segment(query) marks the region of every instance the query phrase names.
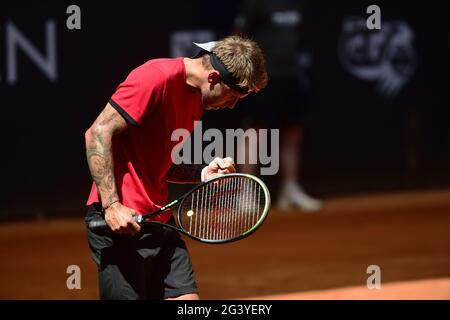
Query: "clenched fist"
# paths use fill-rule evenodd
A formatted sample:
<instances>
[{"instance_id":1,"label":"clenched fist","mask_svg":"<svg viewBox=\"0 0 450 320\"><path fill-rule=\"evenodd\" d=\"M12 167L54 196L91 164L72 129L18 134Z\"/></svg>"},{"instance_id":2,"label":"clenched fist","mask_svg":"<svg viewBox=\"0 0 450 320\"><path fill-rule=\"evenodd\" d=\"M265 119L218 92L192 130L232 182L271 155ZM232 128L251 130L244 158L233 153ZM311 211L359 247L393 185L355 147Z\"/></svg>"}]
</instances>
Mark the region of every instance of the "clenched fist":
<instances>
[{"instance_id":1,"label":"clenched fist","mask_svg":"<svg viewBox=\"0 0 450 320\"><path fill-rule=\"evenodd\" d=\"M225 158L218 158L218 157L211 161L211 162L207 167L203 168L201 176L202 182L206 181L219 176L230 173L235 173L236 171L235 169L233 160L229 157Z\"/></svg>"}]
</instances>

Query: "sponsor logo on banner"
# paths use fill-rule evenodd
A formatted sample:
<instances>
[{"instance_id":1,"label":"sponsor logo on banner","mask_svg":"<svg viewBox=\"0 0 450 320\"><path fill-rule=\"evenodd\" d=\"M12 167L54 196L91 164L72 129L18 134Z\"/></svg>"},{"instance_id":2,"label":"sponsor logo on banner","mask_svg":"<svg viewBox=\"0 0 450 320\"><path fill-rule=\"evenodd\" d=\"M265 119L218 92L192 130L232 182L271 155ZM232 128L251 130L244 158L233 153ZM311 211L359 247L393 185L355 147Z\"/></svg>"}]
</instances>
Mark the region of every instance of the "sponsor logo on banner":
<instances>
[{"instance_id":1,"label":"sponsor logo on banner","mask_svg":"<svg viewBox=\"0 0 450 320\"><path fill-rule=\"evenodd\" d=\"M385 98L395 98L401 90L411 79L414 75L417 62L416 53L413 46L414 38L414 31L405 21L383 21L381 30L368 30L366 24L366 18L362 17L346 17L343 22L338 47L338 53L340 61L345 70L355 77L362 80L367 81L374 82L376 91L379 95Z\"/></svg>"},{"instance_id":2,"label":"sponsor logo on banner","mask_svg":"<svg viewBox=\"0 0 450 320\"><path fill-rule=\"evenodd\" d=\"M57 28L55 19L48 19L43 26L38 27L43 30L44 38L44 50L39 49L35 42L26 35L21 30L14 22L7 20L4 25L5 35L5 45L6 77L0 75L0 84L5 83L8 85L16 85L20 82L19 71L19 55L23 55L34 64L41 73L51 82L57 82L58 78L57 34ZM0 43L0 50L2 47Z\"/></svg>"}]
</instances>

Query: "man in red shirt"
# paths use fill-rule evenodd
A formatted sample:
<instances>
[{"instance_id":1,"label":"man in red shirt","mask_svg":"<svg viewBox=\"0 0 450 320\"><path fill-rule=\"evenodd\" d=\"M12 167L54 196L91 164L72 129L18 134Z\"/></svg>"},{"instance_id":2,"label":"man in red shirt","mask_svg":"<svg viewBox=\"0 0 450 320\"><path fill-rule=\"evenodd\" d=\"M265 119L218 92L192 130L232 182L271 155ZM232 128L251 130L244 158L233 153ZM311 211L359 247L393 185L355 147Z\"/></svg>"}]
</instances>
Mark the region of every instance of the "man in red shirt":
<instances>
[{"instance_id":1,"label":"man in red shirt","mask_svg":"<svg viewBox=\"0 0 450 320\"><path fill-rule=\"evenodd\" d=\"M238 100L265 87L268 82L263 55L258 45L253 41L232 35L220 41L197 45L202 49L195 58L154 59L134 69L118 87L102 112L85 134L88 165L94 181L88 201L87 221L103 215L112 232L107 235L99 235L88 230L88 238L92 256L98 267L100 299L198 299L198 292L190 258L184 242L176 232L157 226L142 233L133 216L153 211L168 203L168 182L183 183L195 183L235 171L232 159L228 158L223 159L217 158L205 167L201 165L174 165L171 159L171 150L178 142L170 140L173 130L183 128L193 132L195 122L200 119L203 111L234 107ZM158 221L167 222L171 221L171 213L167 212L156 217Z\"/></svg>"}]
</instances>

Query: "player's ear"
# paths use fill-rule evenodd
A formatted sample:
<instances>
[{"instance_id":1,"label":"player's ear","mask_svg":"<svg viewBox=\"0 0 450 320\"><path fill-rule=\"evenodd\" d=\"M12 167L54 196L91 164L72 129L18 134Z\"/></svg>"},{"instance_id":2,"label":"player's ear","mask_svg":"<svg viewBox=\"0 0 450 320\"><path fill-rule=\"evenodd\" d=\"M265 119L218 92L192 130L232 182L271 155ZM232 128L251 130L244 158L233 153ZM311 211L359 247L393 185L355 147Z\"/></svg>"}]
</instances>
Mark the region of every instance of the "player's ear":
<instances>
[{"instance_id":1,"label":"player's ear","mask_svg":"<svg viewBox=\"0 0 450 320\"><path fill-rule=\"evenodd\" d=\"M221 79L220 75L217 71L213 70L208 75L208 83L210 83L210 85L214 85L220 82Z\"/></svg>"}]
</instances>

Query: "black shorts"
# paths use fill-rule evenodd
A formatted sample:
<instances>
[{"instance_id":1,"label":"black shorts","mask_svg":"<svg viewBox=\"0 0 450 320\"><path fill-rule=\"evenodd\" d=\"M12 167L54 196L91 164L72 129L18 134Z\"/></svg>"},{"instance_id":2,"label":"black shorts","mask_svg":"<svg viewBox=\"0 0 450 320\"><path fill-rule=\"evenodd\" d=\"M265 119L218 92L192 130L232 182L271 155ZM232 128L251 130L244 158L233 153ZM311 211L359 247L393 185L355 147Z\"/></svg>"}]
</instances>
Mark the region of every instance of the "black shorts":
<instances>
[{"instance_id":1,"label":"black shorts","mask_svg":"<svg viewBox=\"0 0 450 320\"><path fill-rule=\"evenodd\" d=\"M92 259L97 263L100 299L132 300L143 299L161 299L198 292L195 280L195 276L189 254L184 242L176 231L158 226L151 226L136 236L109 234L100 235L87 229L87 233ZM94 218L102 215L102 207L98 204L89 205L86 217L86 223Z\"/></svg>"}]
</instances>

